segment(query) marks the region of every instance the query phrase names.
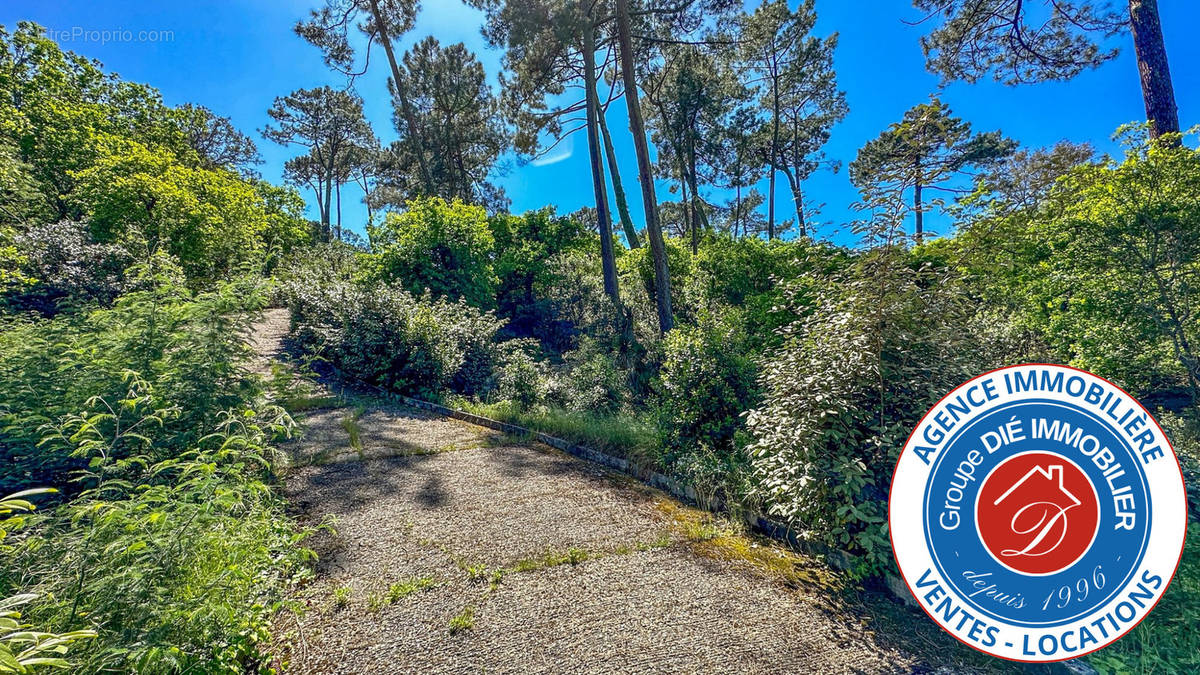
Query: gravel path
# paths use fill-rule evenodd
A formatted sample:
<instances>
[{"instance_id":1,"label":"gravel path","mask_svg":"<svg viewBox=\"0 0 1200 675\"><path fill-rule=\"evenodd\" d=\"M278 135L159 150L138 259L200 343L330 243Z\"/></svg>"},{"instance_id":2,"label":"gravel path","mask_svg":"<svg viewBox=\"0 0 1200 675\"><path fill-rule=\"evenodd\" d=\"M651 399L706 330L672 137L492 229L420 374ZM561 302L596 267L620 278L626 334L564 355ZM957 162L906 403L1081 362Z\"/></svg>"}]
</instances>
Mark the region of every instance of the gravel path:
<instances>
[{"instance_id":1,"label":"gravel path","mask_svg":"<svg viewBox=\"0 0 1200 675\"><path fill-rule=\"evenodd\" d=\"M333 525L309 543L320 555L316 578L296 594L301 611L281 613L275 625L278 660L288 673L901 672L960 671L987 665L935 629L928 620L879 595L863 593L819 563L745 535L642 484L549 448L413 410L356 398L354 406L311 410L303 414L304 437L286 446L295 462L286 479L287 496L301 523ZM275 358L287 327L286 312L269 311L254 342L264 355Z\"/></svg>"}]
</instances>

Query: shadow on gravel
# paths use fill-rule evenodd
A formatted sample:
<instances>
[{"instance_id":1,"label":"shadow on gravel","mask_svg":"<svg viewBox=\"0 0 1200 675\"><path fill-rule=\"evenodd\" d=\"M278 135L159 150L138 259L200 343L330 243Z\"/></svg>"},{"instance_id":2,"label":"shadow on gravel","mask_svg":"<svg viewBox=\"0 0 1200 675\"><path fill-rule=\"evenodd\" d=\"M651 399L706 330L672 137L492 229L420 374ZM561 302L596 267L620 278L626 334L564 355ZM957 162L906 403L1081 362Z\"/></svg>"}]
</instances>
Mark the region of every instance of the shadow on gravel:
<instances>
[{"instance_id":1,"label":"shadow on gravel","mask_svg":"<svg viewBox=\"0 0 1200 675\"><path fill-rule=\"evenodd\" d=\"M354 459L333 462L320 466L305 467L289 480L289 493L292 506L306 513L319 501L323 510L344 514L355 512L380 499L412 492L412 486L418 484L425 486L417 493L426 496L417 498L428 508L439 508L446 505L447 497L440 488L442 478L436 469L426 468L431 456L421 455L409 457L398 457L361 461Z\"/></svg>"}]
</instances>

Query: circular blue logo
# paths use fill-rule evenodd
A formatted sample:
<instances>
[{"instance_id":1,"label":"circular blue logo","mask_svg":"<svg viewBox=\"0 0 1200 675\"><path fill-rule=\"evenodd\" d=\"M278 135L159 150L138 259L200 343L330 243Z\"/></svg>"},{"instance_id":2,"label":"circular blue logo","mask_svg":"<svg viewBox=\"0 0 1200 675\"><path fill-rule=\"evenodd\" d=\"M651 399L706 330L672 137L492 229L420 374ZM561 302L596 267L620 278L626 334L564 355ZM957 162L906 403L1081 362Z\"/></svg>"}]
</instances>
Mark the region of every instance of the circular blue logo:
<instances>
[{"instance_id":1,"label":"circular blue logo","mask_svg":"<svg viewBox=\"0 0 1200 675\"><path fill-rule=\"evenodd\" d=\"M1125 392L1095 375L1061 366L1023 365L986 373L951 392L922 419L900 455L890 497L889 524L897 563L916 600L937 623L966 644L996 656L1023 661L1051 661L1077 657L1110 643L1134 627L1160 598L1180 559L1186 525L1186 506L1181 470L1167 439L1149 413Z\"/></svg>"}]
</instances>

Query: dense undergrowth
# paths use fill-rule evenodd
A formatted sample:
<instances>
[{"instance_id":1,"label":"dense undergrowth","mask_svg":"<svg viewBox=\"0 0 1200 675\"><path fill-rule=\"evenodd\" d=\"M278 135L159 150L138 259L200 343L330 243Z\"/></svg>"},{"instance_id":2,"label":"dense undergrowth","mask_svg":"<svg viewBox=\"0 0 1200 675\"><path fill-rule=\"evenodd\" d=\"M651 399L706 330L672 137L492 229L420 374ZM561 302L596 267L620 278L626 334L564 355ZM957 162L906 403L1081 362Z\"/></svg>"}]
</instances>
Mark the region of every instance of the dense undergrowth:
<instances>
[{"instance_id":1,"label":"dense undergrowth","mask_svg":"<svg viewBox=\"0 0 1200 675\"><path fill-rule=\"evenodd\" d=\"M201 294L190 293L157 267L139 275L146 289L126 294L111 307L59 318L14 320L0 336L1 481L10 489L31 485L57 488L59 495L33 499L43 507L10 529L0 561L0 598L26 593L36 596L24 606L22 620L52 634L89 628L97 637L72 646L70 660L79 672L253 671L265 668L266 624L289 582L306 573L308 556L273 487L271 441L289 433L293 424L285 412L266 403L259 378L245 372L246 332L265 296L261 282L233 282Z\"/></svg>"},{"instance_id":2,"label":"dense undergrowth","mask_svg":"<svg viewBox=\"0 0 1200 675\"><path fill-rule=\"evenodd\" d=\"M666 240L677 326L665 335L657 333L649 253L617 246L619 305L603 291L595 235L548 211L490 217L480 208L431 200L412 202L404 219L389 219L371 232L371 247L360 250L338 245L296 257L280 273L296 342L356 377L619 454L680 478L706 493L766 511L851 554L857 576L869 577L894 570L886 527L887 489L900 447L920 416L947 391L984 370L1020 362L1057 362L1085 367L1116 382L1150 404L1170 402L1157 412L1178 448L1195 509L1200 437L1192 395L1197 375L1188 346L1197 336L1191 287L1200 269L1200 155L1186 147L1146 143L1135 129L1121 132L1128 149L1124 160L1099 160L1032 180L1036 199L1017 199L985 179L957 207L962 223L957 235L911 246L893 221L881 215L858 224L866 245L849 250L803 239L785 242L707 234L692 251L684 241ZM1192 637L1174 628L1191 620L1196 604L1196 548L1191 546L1168 597L1136 634L1094 657L1099 666L1147 671L1196 663Z\"/></svg>"}]
</instances>

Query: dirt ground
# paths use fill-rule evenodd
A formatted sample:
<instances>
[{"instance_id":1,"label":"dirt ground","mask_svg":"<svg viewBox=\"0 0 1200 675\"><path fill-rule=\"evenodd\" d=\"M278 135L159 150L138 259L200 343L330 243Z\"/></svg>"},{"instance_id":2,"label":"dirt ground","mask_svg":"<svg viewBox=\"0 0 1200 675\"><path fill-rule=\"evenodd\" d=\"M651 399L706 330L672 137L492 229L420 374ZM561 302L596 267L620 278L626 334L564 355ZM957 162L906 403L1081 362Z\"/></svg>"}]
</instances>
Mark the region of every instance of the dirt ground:
<instances>
[{"instance_id":1,"label":"dirt ground","mask_svg":"<svg viewBox=\"0 0 1200 675\"><path fill-rule=\"evenodd\" d=\"M329 526L308 543L319 555L316 578L296 592L297 611L282 612L275 623L278 660L288 673L606 673L957 672L1005 668L958 645L923 616L878 593L863 591L819 562L755 537L628 478L546 447L419 411L350 395L339 405L300 412L304 435L285 447L294 462L286 477L287 496L300 523ZM276 309L261 323L255 343L264 358L279 359L288 317Z\"/></svg>"}]
</instances>

